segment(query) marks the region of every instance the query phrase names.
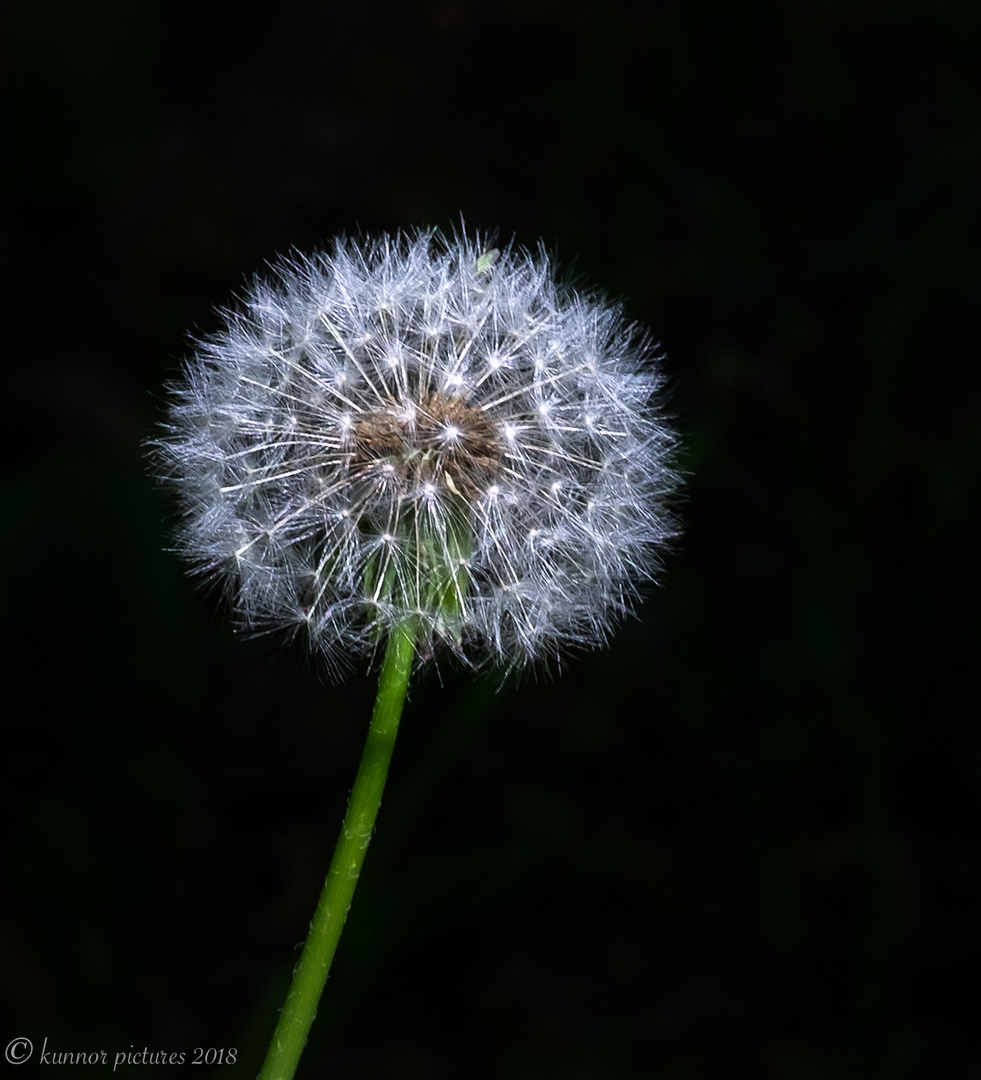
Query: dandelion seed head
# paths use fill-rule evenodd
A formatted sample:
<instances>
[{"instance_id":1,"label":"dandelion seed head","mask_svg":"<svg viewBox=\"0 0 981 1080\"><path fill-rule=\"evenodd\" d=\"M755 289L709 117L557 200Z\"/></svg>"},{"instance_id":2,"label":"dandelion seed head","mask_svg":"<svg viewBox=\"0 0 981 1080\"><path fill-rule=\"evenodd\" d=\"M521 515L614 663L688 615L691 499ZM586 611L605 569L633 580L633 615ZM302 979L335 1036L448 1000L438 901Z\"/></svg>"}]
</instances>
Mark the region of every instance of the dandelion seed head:
<instances>
[{"instance_id":1,"label":"dandelion seed head","mask_svg":"<svg viewBox=\"0 0 981 1080\"><path fill-rule=\"evenodd\" d=\"M331 251L281 260L269 276L252 281L239 307L222 310L220 331L197 344L180 380L169 387L170 407L161 435L150 442L154 471L177 492L181 514L177 545L195 570L224 588L241 625L251 631L301 631L330 660L341 650L372 651L384 634L412 619L423 660L444 644L474 663L495 661L509 667L603 642L659 571L659 554L677 531L670 504L678 482L673 463L676 438L661 409L661 362L644 334L605 298L560 286L549 258L513 246L491 251L476 237L444 238L433 230L336 243Z\"/></svg>"}]
</instances>

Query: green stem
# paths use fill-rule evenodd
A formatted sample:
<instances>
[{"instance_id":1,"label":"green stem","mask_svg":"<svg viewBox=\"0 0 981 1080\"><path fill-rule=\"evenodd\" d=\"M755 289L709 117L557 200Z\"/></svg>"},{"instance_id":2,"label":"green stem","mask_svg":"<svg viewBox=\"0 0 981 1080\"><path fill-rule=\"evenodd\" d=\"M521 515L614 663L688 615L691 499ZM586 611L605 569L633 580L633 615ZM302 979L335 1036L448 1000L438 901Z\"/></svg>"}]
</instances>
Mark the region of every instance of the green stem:
<instances>
[{"instance_id":1,"label":"green stem","mask_svg":"<svg viewBox=\"0 0 981 1080\"><path fill-rule=\"evenodd\" d=\"M390 634L380 677L378 694L359 768L339 837L321 896L262 1070L258 1080L292 1080L307 1039L348 912L378 812L408 684L415 647L414 628L405 625Z\"/></svg>"}]
</instances>

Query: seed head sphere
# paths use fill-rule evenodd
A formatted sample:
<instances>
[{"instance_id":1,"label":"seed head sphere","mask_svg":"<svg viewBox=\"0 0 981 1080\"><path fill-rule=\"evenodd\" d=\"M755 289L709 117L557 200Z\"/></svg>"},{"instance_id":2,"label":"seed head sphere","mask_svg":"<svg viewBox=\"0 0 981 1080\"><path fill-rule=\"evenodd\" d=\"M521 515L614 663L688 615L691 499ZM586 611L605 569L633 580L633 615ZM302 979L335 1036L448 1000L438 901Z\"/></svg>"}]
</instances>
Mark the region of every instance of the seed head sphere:
<instances>
[{"instance_id":1,"label":"seed head sphere","mask_svg":"<svg viewBox=\"0 0 981 1080\"><path fill-rule=\"evenodd\" d=\"M561 287L547 255L509 247L499 253L474 238L425 231L337 242L331 251L286 258L249 285L239 305L221 311L221 330L197 344L180 380L169 387L169 416L150 448L156 474L177 490L181 513L177 545L196 570L223 587L243 629L300 631L330 662L348 650L370 652L394 627L413 625L420 658L429 658L442 642L473 663L497 661L508 668L602 642L658 570L658 553L677 531L669 506L678 479L673 467L675 435L660 410L661 369L646 336L603 296Z\"/></svg>"}]
</instances>

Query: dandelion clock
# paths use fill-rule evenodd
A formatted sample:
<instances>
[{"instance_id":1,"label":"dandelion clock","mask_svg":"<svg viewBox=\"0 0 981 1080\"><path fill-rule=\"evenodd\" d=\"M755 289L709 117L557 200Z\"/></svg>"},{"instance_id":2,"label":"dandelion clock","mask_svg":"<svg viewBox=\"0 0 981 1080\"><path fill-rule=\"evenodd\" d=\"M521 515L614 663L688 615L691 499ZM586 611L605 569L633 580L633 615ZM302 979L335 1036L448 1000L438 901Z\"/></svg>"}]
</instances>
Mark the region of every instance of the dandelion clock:
<instances>
[{"instance_id":1,"label":"dandelion clock","mask_svg":"<svg viewBox=\"0 0 981 1080\"><path fill-rule=\"evenodd\" d=\"M673 466L675 435L659 408L663 374L648 338L602 295L562 287L547 256L518 249L490 250L480 239L427 232L337 242L331 251L290 257L250 284L239 305L221 312L221 330L197 344L180 380L169 387L170 407L161 435L150 443L154 472L175 491L181 514L177 545L196 573L221 586L242 630L301 635L334 673L351 653L382 656L379 690L359 771L324 890L261 1076L293 1077L338 941L377 814L411 670L445 651L472 665L512 669L602 643L657 574L660 552L677 531L669 504L678 482Z\"/></svg>"}]
</instances>

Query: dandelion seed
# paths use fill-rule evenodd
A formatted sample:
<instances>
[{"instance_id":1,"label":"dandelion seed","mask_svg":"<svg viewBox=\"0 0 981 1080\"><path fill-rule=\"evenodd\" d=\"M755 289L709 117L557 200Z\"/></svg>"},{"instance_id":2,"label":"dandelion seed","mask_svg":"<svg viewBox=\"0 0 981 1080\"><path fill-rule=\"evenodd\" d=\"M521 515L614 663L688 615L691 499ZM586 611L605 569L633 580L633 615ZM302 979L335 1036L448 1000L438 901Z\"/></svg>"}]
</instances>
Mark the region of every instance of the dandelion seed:
<instances>
[{"instance_id":1,"label":"dandelion seed","mask_svg":"<svg viewBox=\"0 0 981 1080\"><path fill-rule=\"evenodd\" d=\"M156 472L178 492L182 515L178 545L197 571L224 588L244 629L302 631L328 659L341 649L372 651L382 637L413 620L419 657L426 659L443 643L476 664L490 659L511 666L603 641L659 569L658 553L676 532L668 504L678 481L672 466L675 437L658 404L663 375L647 337L601 296L562 288L546 255L514 248L487 250L477 239L424 232L337 243L332 251L284 260L249 286L240 307L221 311L222 329L197 345L180 381L170 386L171 404L164 431L151 445Z\"/></svg>"}]
</instances>

